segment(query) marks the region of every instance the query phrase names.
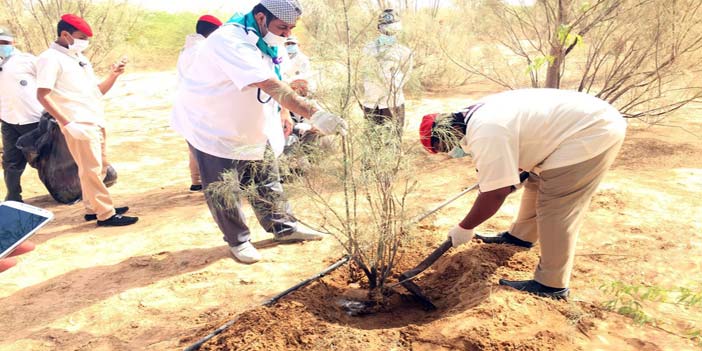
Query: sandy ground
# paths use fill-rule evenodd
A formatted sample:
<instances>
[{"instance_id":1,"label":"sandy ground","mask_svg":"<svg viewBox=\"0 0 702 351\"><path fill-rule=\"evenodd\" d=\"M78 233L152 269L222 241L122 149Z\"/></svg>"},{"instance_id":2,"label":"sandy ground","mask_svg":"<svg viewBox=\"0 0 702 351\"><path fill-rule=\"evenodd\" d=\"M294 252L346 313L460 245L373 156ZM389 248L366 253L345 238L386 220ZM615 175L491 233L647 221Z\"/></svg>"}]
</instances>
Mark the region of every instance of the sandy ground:
<instances>
[{"instance_id":1,"label":"sandy ground","mask_svg":"<svg viewBox=\"0 0 702 351\"><path fill-rule=\"evenodd\" d=\"M23 257L18 267L0 275L0 350L180 350L210 327L261 304L264 300L319 271L342 254L332 238L320 242L279 246L270 245L269 236L259 228L249 207L246 211L265 260L252 266L234 262L200 194L187 191L189 180L185 142L168 128L174 73L127 74L107 97L109 158L119 172L119 182L110 190L118 205L129 205L141 222L128 228L98 228L82 220L82 205L57 205L46 193L32 169L23 179L26 202L52 210L57 218L34 238L38 249ZM328 317L324 322L328 331L310 330L334 341L352 335L346 344L290 343L253 349L346 349L384 350L499 349L539 349L539 345L555 345L553 349L616 350L693 350L696 346L680 334L686 325L702 326L702 317L676 306L659 306L656 314L667 322L658 327L637 326L628 318L598 308L606 298L599 286L613 281L699 288L702 259L702 200L699 196L702 179L702 140L679 128L664 127L648 128L634 123L620 157L595 198L580 238L572 285L573 297L568 304L535 298L497 287L499 277L528 278L538 258L538 249L505 253L496 248L478 244L451 251L421 283L442 307L438 315L426 316L414 310L394 324L371 318L362 321ZM421 201L429 207L475 181L469 162L425 156L417 176L427 194ZM469 195L421 224L427 247L440 242L449 228L465 213L474 195ZM466 106L466 97L427 96L408 105L408 126L413 136L421 115ZM702 137L701 106L695 106L668 120ZM505 230L518 207L518 196L513 196L496 217L482 227L486 230ZM312 315L308 321L316 323L320 315L319 306L305 306L306 295L297 295L282 304L285 311ZM264 319L286 320L285 313L253 309L249 325L235 330L254 332ZM291 200L297 216L313 222L320 214L312 213L303 201ZM462 173L466 175L461 182L454 182Z\"/></svg>"}]
</instances>

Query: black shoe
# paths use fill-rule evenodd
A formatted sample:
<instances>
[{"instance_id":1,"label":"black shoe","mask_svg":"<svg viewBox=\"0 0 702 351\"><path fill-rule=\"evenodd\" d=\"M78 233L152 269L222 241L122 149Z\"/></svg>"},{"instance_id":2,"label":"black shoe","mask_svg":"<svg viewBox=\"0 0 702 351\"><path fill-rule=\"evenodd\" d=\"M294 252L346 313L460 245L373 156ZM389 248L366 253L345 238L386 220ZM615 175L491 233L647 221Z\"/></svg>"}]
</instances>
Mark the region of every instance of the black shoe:
<instances>
[{"instance_id":1,"label":"black shoe","mask_svg":"<svg viewBox=\"0 0 702 351\"><path fill-rule=\"evenodd\" d=\"M485 236L480 234L476 234L476 237L483 242L489 244L508 244L526 248L531 248L533 245L533 243L526 241L521 240L512 235L508 232L504 232L494 236Z\"/></svg>"},{"instance_id":2,"label":"black shoe","mask_svg":"<svg viewBox=\"0 0 702 351\"><path fill-rule=\"evenodd\" d=\"M544 285L534 280L516 281L511 281L503 279L500 279L499 284L504 286L508 286L513 288L517 290L527 292L539 296L551 298L556 299L567 299L569 295L569 288L552 288Z\"/></svg>"},{"instance_id":3,"label":"black shoe","mask_svg":"<svg viewBox=\"0 0 702 351\"><path fill-rule=\"evenodd\" d=\"M98 226L113 227L126 226L134 224L138 221L138 217L130 217L117 214L104 221L98 221L97 224Z\"/></svg>"},{"instance_id":4,"label":"black shoe","mask_svg":"<svg viewBox=\"0 0 702 351\"><path fill-rule=\"evenodd\" d=\"M202 185L191 185L190 190L191 191L195 192L204 190Z\"/></svg>"},{"instance_id":5,"label":"black shoe","mask_svg":"<svg viewBox=\"0 0 702 351\"><path fill-rule=\"evenodd\" d=\"M128 205L124 207L121 207L115 208L115 211L117 215L121 215L127 213L129 209ZM97 215L95 214L86 214L84 217L85 221L92 221L97 220Z\"/></svg>"}]
</instances>

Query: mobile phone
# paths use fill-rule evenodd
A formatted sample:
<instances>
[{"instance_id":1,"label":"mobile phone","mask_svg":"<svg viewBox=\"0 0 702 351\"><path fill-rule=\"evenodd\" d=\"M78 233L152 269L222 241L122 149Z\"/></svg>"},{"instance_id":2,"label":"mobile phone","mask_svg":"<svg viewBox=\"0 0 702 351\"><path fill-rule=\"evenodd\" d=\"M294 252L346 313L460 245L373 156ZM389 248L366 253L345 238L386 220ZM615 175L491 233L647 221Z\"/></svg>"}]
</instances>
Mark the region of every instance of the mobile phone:
<instances>
[{"instance_id":1,"label":"mobile phone","mask_svg":"<svg viewBox=\"0 0 702 351\"><path fill-rule=\"evenodd\" d=\"M14 249L34 234L43 226L49 222L53 217L53 212L22 203L11 201L0 203L0 259L4 258L11 254Z\"/></svg>"}]
</instances>

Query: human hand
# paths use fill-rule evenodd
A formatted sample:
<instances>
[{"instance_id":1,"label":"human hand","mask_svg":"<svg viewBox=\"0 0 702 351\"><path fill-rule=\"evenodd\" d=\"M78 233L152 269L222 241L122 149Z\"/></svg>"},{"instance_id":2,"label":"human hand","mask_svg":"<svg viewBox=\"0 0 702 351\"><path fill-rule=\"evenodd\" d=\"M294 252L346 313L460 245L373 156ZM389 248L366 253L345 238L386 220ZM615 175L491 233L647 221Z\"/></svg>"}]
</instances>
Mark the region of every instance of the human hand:
<instances>
[{"instance_id":1,"label":"human hand","mask_svg":"<svg viewBox=\"0 0 702 351\"><path fill-rule=\"evenodd\" d=\"M302 79L296 79L290 83L291 88L297 93L301 96L307 96L309 92L309 85L307 81Z\"/></svg>"},{"instance_id":2,"label":"human hand","mask_svg":"<svg viewBox=\"0 0 702 351\"><path fill-rule=\"evenodd\" d=\"M129 61L127 56L123 56L119 61L112 65L111 70L111 74L114 76L118 76L124 73L125 72L125 68L127 64Z\"/></svg>"},{"instance_id":3,"label":"human hand","mask_svg":"<svg viewBox=\"0 0 702 351\"><path fill-rule=\"evenodd\" d=\"M347 134L348 126L347 122L340 117L323 110L319 110L312 115L310 120L312 125L324 135L338 133L344 136Z\"/></svg>"},{"instance_id":4,"label":"human hand","mask_svg":"<svg viewBox=\"0 0 702 351\"><path fill-rule=\"evenodd\" d=\"M448 235L450 239L451 237L453 247L457 247L466 243L470 242L474 235L474 229L467 229L463 228L459 225L457 225L450 230Z\"/></svg>"},{"instance_id":5,"label":"human hand","mask_svg":"<svg viewBox=\"0 0 702 351\"><path fill-rule=\"evenodd\" d=\"M78 123L74 122L69 122L68 124L64 125L64 129L74 138L78 140L90 140L90 135L88 131L85 127Z\"/></svg>"},{"instance_id":6,"label":"human hand","mask_svg":"<svg viewBox=\"0 0 702 351\"><path fill-rule=\"evenodd\" d=\"M291 117L290 113L287 109L283 109L281 112L281 123L283 127L284 134L286 138L292 134L294 127L294 122Z\"/></svg>"},{"instance_id":7,"label":"human hand","mask_svg":"<svg viewBox=\"0 0 702 351\"><path fill-rule=\"evenodd\" d=\"M11 253L9 258L0 259L0 272L6 271L17 264L17 259L12 256L20 255L33 250L35 246L32 242L26 241L21 244Z\"/></svg>"}]
</instances>

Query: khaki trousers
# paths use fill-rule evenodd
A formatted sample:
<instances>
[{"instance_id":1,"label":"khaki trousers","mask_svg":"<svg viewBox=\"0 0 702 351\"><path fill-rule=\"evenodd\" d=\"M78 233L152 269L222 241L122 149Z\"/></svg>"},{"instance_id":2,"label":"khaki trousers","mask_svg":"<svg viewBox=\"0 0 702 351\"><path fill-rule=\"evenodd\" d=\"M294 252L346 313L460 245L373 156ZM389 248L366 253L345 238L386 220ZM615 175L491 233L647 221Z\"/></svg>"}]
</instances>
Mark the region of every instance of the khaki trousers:
<instances>
[{"instance_id":1,"label":"khaki trousers","mask_svg":"<svg viewBox=\"0 0 702 351\"><path fill-rule=\"evenodd\" d=\"M78 140L74 138L62 128L62 132L66 140L68 148L72 156L78 167L78 173L81 185L83 203L87 214L96 214L99 220L107 220L115 214L114 206L110 195L103 181L105 177L108 164L106 156L106 134L105 129L98 126L87 124L82 124L83 127L90 130L91 140Z\"/></svg>"},{"instance_id":2,"label":"khaki trousers","mask_svg":"<svg viewBox=\"0 0 702 351\"><path fill-rule=\"evenodd\" d=\"M539 240L541 252L540 261L535 272L535 280L544 285L555 288L568 288L574 261L576 243L583 220L591 200L603 178L617 156L622 144L621 141L592 159L574 165L542 171L539 176L531 174L525 185L519 212L509 232L519 239L533 243Z\"/></svg>"},{"instance_id":3,"label":"khaki trousers","mask_svg":"<svg viewBox=\"0 0 702 351\"><path fill-rule=\"evenodd\" d=\"M191 179L191 184L194 185L202 185L199 167L197 160L193 154L193 152L189 150L189 164Z\"/></svg>"}]
</instances>

